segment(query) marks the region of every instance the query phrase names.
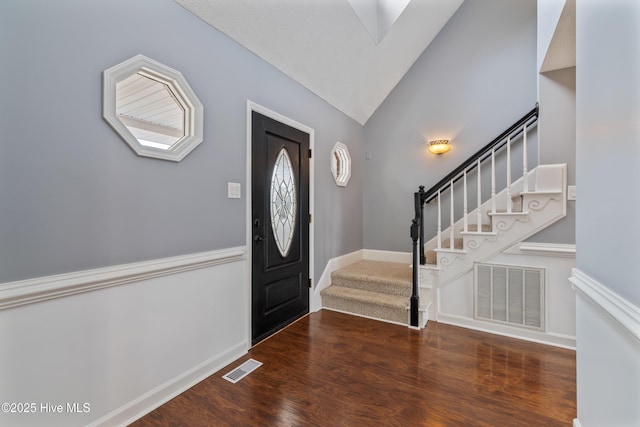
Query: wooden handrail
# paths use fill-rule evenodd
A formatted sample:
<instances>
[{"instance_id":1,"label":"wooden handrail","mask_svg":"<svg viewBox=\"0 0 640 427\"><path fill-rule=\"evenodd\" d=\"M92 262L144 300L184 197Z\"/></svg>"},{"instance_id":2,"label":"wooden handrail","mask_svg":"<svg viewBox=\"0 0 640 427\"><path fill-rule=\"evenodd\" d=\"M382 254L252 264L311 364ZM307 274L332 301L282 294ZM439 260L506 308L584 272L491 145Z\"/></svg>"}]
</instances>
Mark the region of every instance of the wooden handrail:
<instances>
[{"instance_id":1,"label":"wooden handrail","mask_svg":"<svg viewBox=\"0 0 640 427\"><path fill-rule=\"evenodd\" d=\"M453 222L454 224L453 185L460 179L465 179L464 193L465 203L465 231L467 230L466 221L466 175L475 168L480 168L483 161L490 157L492 161L492 197L495 197L495 153L506 145L508 150L511 142L524 133L524 143L526 151L526 129L537 123L539 112L539 104L497 137L475 153L426 192L423 185L419 187L419 191L414 193L414 202L415 216L411 223L410 233L412 241L413 268L412 291L410 302L410 325L418 328L419 316L419 303L418 264L426 264L424 249L424 205L439 197L444 190L451 186L451 209L450 249L454 248ZM481 199L480 176L478 176L478 231L481 231L480 211ZM440 244L440 216L438 216L438 248ZM527 173L526 154L525 155L523 174ZM438 207L438 215L440 215L440 207ZM511 181L509 176L509 187Z\"/></svg>"}]
</instances>

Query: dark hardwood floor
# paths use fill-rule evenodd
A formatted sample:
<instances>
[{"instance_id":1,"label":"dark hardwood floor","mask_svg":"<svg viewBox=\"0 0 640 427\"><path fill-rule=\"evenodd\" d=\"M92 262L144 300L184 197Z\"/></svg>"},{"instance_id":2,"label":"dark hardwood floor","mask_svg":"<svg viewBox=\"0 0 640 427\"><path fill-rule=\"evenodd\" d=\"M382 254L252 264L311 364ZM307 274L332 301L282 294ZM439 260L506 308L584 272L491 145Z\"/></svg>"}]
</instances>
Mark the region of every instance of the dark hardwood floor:
<instances>
[{"instance_id":1,"label":"dark hardwood floor","mask_svg":"<svg viewBox=\"0 0 640 427\"><path fill-rule=\"evenodd\" d=\"M425 330L417 331L400 326L324 310L308 316L254 347L246 356L200 383L134 423L133 426L469 426L570 426L576 415L576 399L575 352L431 322ZM249 358L259 360L263 365L235 385L220 377Z\"/></svg>"}]
</instances>

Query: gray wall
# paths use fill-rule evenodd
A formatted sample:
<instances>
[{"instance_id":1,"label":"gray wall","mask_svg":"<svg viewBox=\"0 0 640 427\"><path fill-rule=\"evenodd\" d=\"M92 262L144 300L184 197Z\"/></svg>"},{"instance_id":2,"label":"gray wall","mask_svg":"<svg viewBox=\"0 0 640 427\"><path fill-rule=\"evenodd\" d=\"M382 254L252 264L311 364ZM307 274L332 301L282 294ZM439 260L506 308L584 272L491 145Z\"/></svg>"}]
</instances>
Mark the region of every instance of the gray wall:
<instances>
[{"instance_id":1,"label":"gray wall","mask_svg":"<svg viewBox=\"0 0 640 427\"><path fill-rule=\"evenodd\" d=\"M562 69L539 74L539 97L540 109L539 128L540 142L539 147L541 164L567 163L567 179L568 185L575 185L576 131L576 67ZM545 243L552 243L575 244L575 213L576 201L567 201L567 216L531 237L529 241Z\"/></svg>"},{"instance_id":2,"label":"gray wall","mask_svg":"<svg viewBox=\"0 0 640 427\"><path fill-rule=\"evenodd\" d=\"M45 0L4 1L0 9L1 100L0 137L3 150L0 160L0 278L2 282L236 246L245 245L245 144L246 102L247 98L316 129L315 245L316 279L330 258L362 248L363 131L362 127L170 0L51 1ZM137 157L102 118L102 71L140 52L182 72L205 106L204 142L180 163ZM336 187L329 173L330 150L338 139L349 147L354 162L352 178L346 190ZM243 200L226 199L227 182L242 182Z\"/></svg>"},{"instance_id":3,"label":"gray wall","mask_svg":"<svg viewBox=\"0 0 640 427\"><path fill-rule=\"evenodd\" d=\"M640 180L640 58L640 4L631 0L619 0L611 4L594 0L577 1L577 113L577 180L578 191L576 227L577 267L636 305L640 305L640 289L636 264L640 253L638 246L640 239L640 199L636 188Z\"/></svg>"},{"instance_id":4,"label":"gray wall","mask_svg":"<svg viewBox=\"0 0 640 427\"><path fill-rule=\"evenodd\" d=\"M640 230L640 202L637 187L640 182L640 54L640 3L636 0L617 0L609 2L598 0L578 0L576 4L576 121L577 125L576 166L577 199L576 224L577 269L629 302L605 305L597 299L578 292L576 302L577 348L577 397L578 417L582 426L640 426L640 409L638 405L640 393L640 340L632 332L638 325L637 314L629 315L625 325L612 314L622 309L636 314L640 303L640 291L638 269Z\"/></svg>"},{"instance_id":5,"label":"gray wall","mask_svg":"<svg viewBox=\"0 0 640 427\"><path fill-rule=\"evenodd\" d=\"M410 252L409 224L413 214L413 193L420 184L428 188L534 107L536 100L536 2L532 0L466 0L365 126L365 151L371 159L365 161L364 222L365 248ZM438 157L427 152L425 140L444 138L452 139L452 151Z\"/></svg>"}]
</instances>

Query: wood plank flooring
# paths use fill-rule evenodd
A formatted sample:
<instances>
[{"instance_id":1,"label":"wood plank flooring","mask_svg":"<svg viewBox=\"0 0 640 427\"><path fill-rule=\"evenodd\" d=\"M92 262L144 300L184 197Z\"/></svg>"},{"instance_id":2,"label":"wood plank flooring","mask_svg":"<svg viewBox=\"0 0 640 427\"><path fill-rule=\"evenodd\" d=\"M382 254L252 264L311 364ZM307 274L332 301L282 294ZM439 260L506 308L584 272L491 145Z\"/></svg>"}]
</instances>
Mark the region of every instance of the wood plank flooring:
<instances>
[{"instance_id":1,"label":"wood plank flooring","mask_svg":"<svg viewBox=\"0 0 640 427\"><path fill-rule=\"evenodd\" d=\"M425 330L418 331L395 325L323 310L309 315L251 349L249 354L132 424L137 427L150 426L485 426L570 426L576 415L576 399L575 352L431 322ZM235 385L220 377L249 358L259 360L263 365Z\"/></svg>"}]
</instances>

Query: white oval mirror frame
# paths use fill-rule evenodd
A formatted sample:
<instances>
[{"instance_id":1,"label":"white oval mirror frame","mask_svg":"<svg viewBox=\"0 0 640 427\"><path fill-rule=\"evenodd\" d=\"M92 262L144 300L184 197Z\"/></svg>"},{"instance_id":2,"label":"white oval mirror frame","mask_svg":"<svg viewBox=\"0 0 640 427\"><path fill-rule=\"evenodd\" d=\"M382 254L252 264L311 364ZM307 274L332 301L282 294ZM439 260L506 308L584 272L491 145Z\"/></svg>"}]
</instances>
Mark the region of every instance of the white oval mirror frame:
<instances>
[{"instance_id":1,"label":"white oval mirror frame","mask_svg":"<svg viewBox=\"0 0 640 427\"><path fill-rule=\"evenodd\" d=\"M137 155L179 162L203 141L203 106L181 73L165 65L142 55L136 56L104 71L103 92L103 117L131 148ZM145 99L155 101L142 101L142 97L133 100L147 104L145 110L149 110L150 102L155 107L162 106L165 111L162 115L164 123L158 122L159 114L143 115L141 107L132 114L131 110L123 113L122 87L131 85L148 92L154 92L153 96L146 96ZM164 139L151 140L146 136L154 134ZM137 92L129 91L129 97L135 98Z\"/></svg>"}]
</instances>

